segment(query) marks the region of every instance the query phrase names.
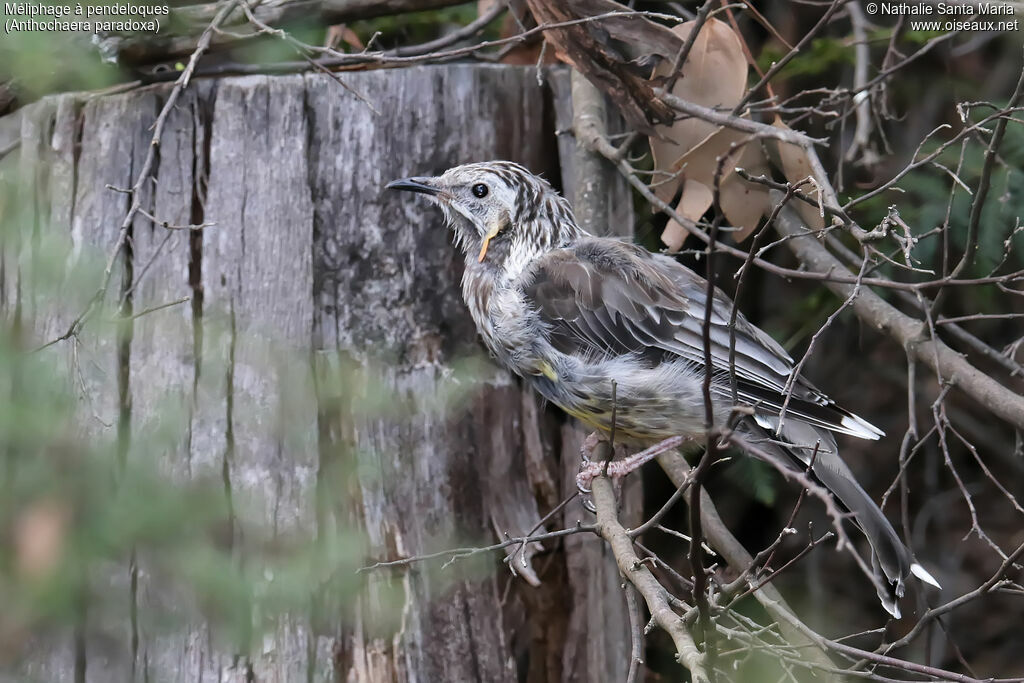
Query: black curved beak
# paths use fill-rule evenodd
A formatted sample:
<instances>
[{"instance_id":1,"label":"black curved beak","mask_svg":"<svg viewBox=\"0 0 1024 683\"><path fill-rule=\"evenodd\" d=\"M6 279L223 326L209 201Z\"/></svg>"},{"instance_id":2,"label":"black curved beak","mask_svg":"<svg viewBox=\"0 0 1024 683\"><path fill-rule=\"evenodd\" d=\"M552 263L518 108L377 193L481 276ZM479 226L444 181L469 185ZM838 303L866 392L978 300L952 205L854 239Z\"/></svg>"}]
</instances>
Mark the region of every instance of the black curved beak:
<instances>
[{"instance_id":1,"label":"black curved beak","mask_svg":"<svg viewBox=\"0 0 1024 683\"><path fill-rule=\"evenodd\" d=\"M386 185L384 189L403 190L435 196L439 194L441 190L429 184L432 179L428 178L414 177L392 181Z\"/></svg>"}]
</instances>

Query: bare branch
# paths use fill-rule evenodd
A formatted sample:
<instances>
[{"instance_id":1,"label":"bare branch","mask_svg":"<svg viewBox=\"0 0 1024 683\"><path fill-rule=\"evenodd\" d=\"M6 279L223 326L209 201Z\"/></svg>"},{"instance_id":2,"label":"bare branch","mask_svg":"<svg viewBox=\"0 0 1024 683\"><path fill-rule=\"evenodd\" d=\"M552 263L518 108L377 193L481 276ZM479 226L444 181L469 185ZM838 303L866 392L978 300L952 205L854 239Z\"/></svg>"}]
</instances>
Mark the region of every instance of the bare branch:
<instances>
[{"instance_id":1,"label":"bare branch","mask_svg":"<svg viewBox=\"0 0 1024 683\"><path fill-rule=\"evenodd\" d=\"M607 477L599 476L593 480L592 496L597 516L596 532L606 540L611 548L623 577L637 588L645 601L654 621L671 636L676 648L678 661L689 670L692 680L706 683L710 680L704 666L704 656L697 648L681 617L670 607L666 597L666 591L636 554L626 529L620 523L615 512L616 502L611 482Z\"/></svg>"},{"instance_id":2,"label":"bare branch","mask_svg":"<svg viewBox=\"0 0 1024 683\"><path fill-rule=\"evenodd\" d=\"M784 639L799 649L806 660L825 670L834 669L834 664L818 641L808 637L808 633L813 633L792 611L778 590L772 584L765 584L754 595L776 623ZM709 543L732 567L745 568L753 565L753 558L725 525L706 491L702 491L701 514L702 528ZM668 452L659 456L658 461L662 468L676 486L680 486L691 477L691 469L685 459L678 452Z\"/></svg>"},{"instance_id":3,"label":"bare branch","mask_svg":"<svg viewBox=\"0 0 1024 683\"><path fill-rule=\"evenodd\" d=\"M1020 429L1024 429L1024 397L1006 388L976 368L940 340L926 337L924 323L902 313L869 289L863 288L853 303L853 310L874 328L892 337L937 373L976 400L990 412ZM822 246L794 212L787 207L780 212L776 227L780 234L797 238L788 240L787 245L808 268L822 274L840 273L850 275L845 266ZM826 280L826 286L839 296L846 298L852 293L853 285ZM773 191L773 201L781 201L782 195Z\"/></svg>"}]
</instances>

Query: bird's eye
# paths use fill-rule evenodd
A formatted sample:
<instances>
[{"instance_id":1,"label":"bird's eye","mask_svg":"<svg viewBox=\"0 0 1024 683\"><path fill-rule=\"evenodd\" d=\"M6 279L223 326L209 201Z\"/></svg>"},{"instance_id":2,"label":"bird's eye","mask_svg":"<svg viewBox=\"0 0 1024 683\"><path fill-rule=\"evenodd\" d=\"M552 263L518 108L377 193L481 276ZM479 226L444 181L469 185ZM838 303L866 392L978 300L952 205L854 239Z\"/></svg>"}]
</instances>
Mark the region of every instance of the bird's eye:
<instances>
[{"instance_id":1,"label":"bird's eye","mask_svg":"<svg viewBox=\"0 0 1024 683\"><path fill-rule=\"evenodd\" d=\"M479 183L472 186L471 191L474 196L478 198L483 198L487 196L489 189L484 183Z\"/></svg>"}]
</instances>

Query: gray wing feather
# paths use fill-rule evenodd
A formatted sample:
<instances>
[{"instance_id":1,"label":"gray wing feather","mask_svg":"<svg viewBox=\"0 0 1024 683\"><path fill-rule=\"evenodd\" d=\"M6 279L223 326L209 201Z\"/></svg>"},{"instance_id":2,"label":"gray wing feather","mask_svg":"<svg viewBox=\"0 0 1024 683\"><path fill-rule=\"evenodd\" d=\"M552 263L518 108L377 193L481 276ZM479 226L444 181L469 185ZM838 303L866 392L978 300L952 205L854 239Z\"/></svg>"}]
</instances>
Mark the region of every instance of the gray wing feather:
<instances>
[{"instance_id":1,"label":"gray wing feather","mask_svg":"<svg viewBox=\"0 0 1024 683\"><path fill-rule=\"evenodd\" d=\"M579 241L574 247L552 251L536 262L524 293L550 331L553 345L565 353L589 356L599 352L609 356L636 353L655 363L676 357L698 364L704 363L703 324L707 282L669 257L654 254L630 244L611 239L593 238ZM717 374L735 372L738 397L766 416L778 416L785 400L785 388L794 367L792 359L772 338L738 314L734 334L728 329L733 304L717 289L712 300L709 335L712 365ZM800 376L794 382L786 416L820 427L864 438L879 438L881 431L839 407ZM735 338L735 362L730 364L730 337Z\"/></svg>"}]
</instances>

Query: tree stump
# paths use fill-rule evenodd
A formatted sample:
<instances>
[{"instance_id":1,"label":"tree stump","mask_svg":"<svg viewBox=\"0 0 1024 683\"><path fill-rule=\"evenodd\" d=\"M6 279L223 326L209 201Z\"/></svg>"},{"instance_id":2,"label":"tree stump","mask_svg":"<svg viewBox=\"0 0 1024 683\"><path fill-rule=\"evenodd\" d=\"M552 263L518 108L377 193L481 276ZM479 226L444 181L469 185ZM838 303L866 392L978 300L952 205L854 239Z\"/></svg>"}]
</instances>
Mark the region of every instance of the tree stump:
<instances>
[{"instance_id":1,"label":"tree stump","mask_svg":"<svg viewBox=\"0 0 1024 683\"><path fill-rule=\"evenodd\" d=\"M628 623L615 566L597 538L579 535L562 542L532 544L503 564L501 551L355 572L362 565L525 535L571 488L580 434L483 357L459 290L462 265L437 210L382 190L394 178L439 172L459 163L503 157L558 178L554 123L571 119L567 73L553 70L542 88L533 68L451 65L341 74L348 90L324 75L231 78L193 83L170 114L141 212L130 227L129 248L116 260L106 304L119 320L97 319L77 336L39 352L74 381L79 405L78 435L88 443L108 444L115 476L136 462L153 461L170 486L207 482L223 523L213 543L248 583L240 601L198 600L156 550L136 542L88 568L86 597L75 622L38 633L10 669L12 677L51 681L171 680L184 681L572 681L620 680L628 664ZM53 339L83 310L131 200L123 191L134 182L170 86L158 86L92 100L69 94L48 98L21 112L20 173L30 211L17 234L4 236L0 306L6 319L21 324L28 347ZM303 589L275 609L278 583L293 565L305 568ZM613 180L616 223L629 216L629 192ZM51 237L67 268L58 278L45 263ZM575 506L547 526L573 523L589 514ZM224 610L242 609L241 628L224 628Z\"/></svg>"}]
</instances>

